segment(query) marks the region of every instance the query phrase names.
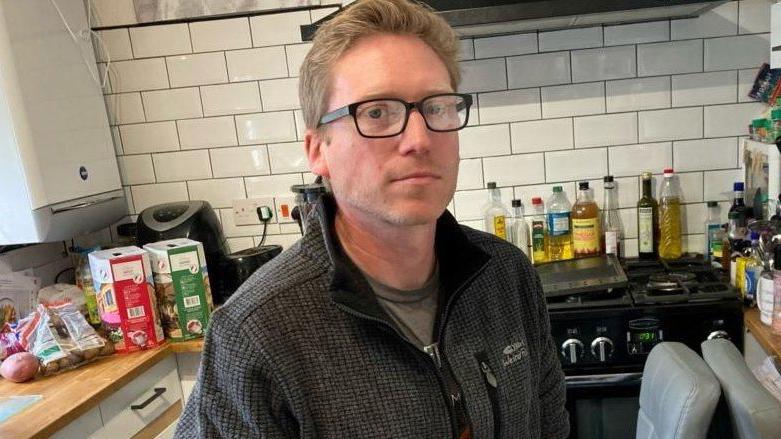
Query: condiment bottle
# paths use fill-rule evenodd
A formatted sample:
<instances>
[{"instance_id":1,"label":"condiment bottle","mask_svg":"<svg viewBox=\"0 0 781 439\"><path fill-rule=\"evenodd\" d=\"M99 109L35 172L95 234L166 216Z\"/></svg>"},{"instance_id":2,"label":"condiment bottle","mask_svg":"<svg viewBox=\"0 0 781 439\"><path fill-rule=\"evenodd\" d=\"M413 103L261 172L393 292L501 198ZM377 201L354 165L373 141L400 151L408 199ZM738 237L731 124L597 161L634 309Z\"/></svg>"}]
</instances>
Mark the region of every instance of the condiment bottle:
<instances>
[{"instance_id":1,"label":"condiment bottle","mask_svg":"<svg viewBox=\"0 0 781 439\"><path fill-rule=\"evenodd\" d=\"M714 261L720 261L722 254L722 246L723 234L720 216L720 209L717 201L707 201L708 215L705 222L705 232L706 244L703 255L708 264Z\"/></svg>"},{"instance_id":2,"label":"condiment bottle","mask_svg":"<svg viewBox=\"0 0 781 439\"><path fill-rule=\"evenodd\" d=\"M682 253L681 218L681 207L680 190L674 173L672 168L666 168L664 172L661 192L659 204L659 227L660 231L659 246L658 250L660 259L677 259L681 257Z\"/></svg>"},{"instance_id":3,"label":"condiment bottle","mask_svg":"<svg viewBox=\"0 0 781 439\"><path fill-rule=\"evenodd\" d=\"M532 200L532 210L531 233L532 257L534 264L544 263L548 260L547 253L547 247L546 242L547 236L546 223L543 200L539 197L534 197Z\"/></svg>"},{"instance_id":4,"label":"condiment bottle","mask_svg":"<svg viewBox=\"0 0 781 439\"><path fill-rule=\"evenodd\" d=\"M530 257L529 244L529 230L528 225L524 217L524 211L522 201L519 199L513 199L511 203L513 210L512 233L512 242L528 257Z\"/></svg>"},{"instance_id":5,"label":"condiment bottle","mask_svg":"<svg viewBox=\"0 0 781 439\"><path fill-rule=\"evenodd\" d=\"M774 283L774 302L772 314L772 325L771 323L772 332L778 335L781 335L781 244L775 247L774 256L774 269L773 273Z\"/></svg>"},{"instance_id":6,"label":"condiment bottle","mask_svg":"<svg viewBox=\"0 0 781 439\"><path fill-rule=\"evenodd\" d=\"M571 206L561 186L553 186L553 196L548 200L547 211L548 241L548 260L553 261L572 259L571 210Z\"/></svg>"},{"instance_id":7,"label":"condiment bottle","mask_svg":"<svg viewBox=\"0 0 781 439\"><path fill-rule=\"evenodd\" d=\"M496 182L488 182L487 186L489 193L489 200L484 208L485 231L495 235L503 239L508 240L507 219L511 216L501 201L501 192L496 186Z\"/></svg>"},{"instance_id":8,"label":"condiment bottle","mask_svg":"<svg viewBox=\"0 0 781 439\"><path fill-rule=\"evenodd\" d=\"M593 198L588 182L580 182L575 205L572 207L572 229L574 257L585 257L598 255L600 250L600 226L599 209Z\"/></svg>"},{"instance_id":9,"label":"condiment bottle","mask_svg":"<svg viewBox=\"0 0 781 439\"><path fill-rule=\"evenodd\" d=\"M601 228L603 233L602 242L602 246L605 254L614 254L621 257L621 241L623 233L620 218L618 211L616 188L613 176L609 175L603 178L604 188L604 195Z\"/></svg>"},{"instance_id":10,"label":"condiment bottle","mask_svg":"<svg viewBox=\"0 0 781 439\"><path fill-rule=\"evenodd\" d=\"M657 258L658 253L658 205L652 194L652 175L649 171L642 174L642 196L638 202L638 250L640 259L653 260Z\"/></svg>"}]
</instances>

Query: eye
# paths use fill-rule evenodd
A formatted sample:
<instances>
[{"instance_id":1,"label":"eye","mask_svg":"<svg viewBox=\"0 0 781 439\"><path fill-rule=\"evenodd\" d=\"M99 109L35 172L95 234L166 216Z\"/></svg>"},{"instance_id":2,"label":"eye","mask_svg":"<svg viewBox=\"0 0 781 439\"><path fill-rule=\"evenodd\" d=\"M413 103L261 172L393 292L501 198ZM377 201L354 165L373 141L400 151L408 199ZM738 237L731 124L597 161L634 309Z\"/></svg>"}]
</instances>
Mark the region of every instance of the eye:
<instances>
[{"instance_id":1,"label":"eye","mask_svg":"<svg viewBox=\"0 0 781 439\"><path fill-rule=\"evenodd\" d=\"M432 115L436 115L440 114L445 111L445 109L443 105L438 103L433 103L426 106L426 113Z\"/></svg>"},{"instance_id":2,"label":"eye","mask_svg":"<svg viewBox=\"0 0 781 439\"><path fill-rule=\"evenodd\" d=\"M382 118L385 112L383 108L375 107L368 109L365 113L369 118L376 119Z\"/></svg>"}]
</instances>

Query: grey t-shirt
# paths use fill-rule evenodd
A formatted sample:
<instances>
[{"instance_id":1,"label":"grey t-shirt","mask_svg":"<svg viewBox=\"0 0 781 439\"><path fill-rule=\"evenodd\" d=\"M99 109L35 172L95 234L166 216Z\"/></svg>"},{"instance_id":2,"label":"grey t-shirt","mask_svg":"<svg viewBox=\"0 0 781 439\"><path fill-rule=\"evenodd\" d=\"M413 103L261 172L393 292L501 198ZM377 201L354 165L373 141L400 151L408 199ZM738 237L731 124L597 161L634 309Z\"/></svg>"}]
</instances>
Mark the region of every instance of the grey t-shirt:
<instances>
[{"instance_id":1,"label":"grey t-shirt","mask_svg":"<svg viewBox=\"0 0 781 439\"><path fill-rule=\"evenodd\" d=\"M432 276L421 288L413 290L399 290L383 284L365 274L366 279L372 288L380 304L393 320L408 340L421 348L434 343L434 326L437 308L439 284L439 271L437 265Z\"/></svg>"}]
</instances>

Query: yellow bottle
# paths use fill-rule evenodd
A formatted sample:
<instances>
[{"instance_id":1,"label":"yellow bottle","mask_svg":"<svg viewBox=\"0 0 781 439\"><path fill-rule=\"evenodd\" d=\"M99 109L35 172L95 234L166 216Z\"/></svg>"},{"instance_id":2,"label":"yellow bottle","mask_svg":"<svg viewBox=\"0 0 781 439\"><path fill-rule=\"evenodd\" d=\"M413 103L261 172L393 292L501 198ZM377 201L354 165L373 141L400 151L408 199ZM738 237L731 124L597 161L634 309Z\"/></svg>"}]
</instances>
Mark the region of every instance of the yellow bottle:
<instances>
[{"instance_id":1,"label":"yellow bottle","mask_svg":"<svg viewBox=\"0 0 781 439\"><path fill-rule=\"evenodd\" d=\"M600 226L599 209L590 191L588 182L579 182L579 187L576 202L572 209L572 237L574 253L575 257L580 257L595 256L600 254L600 241L601 237Z\"/></svg>"},{"instance_id":2,"label":"yellow bottle","mask_svg":"<svg viewBox=\"0 0 781 439\"><path fill-rule=\"evenodd\" d=\"M547 247L546 243L547 239L547 229L543 202L540 197L534 197L532 200L532 210L533 216L532 218L531 229L532 259L535 265L536 264L547 262Z\"/></svg>"},{"instance_id":3,"label":"yellow bottle","mask_svg":"<svg viewBox=\"0 0 781 439\"><path fill-rule=\"evenodd\" d=\"M677 259L681 257L682 253L681 224L681 202L680 193L675 175L672 168L668 168L664 170L664 177L659 204L659 228L660 232L659 249L659 257L663 259Z\"/></svg>"}]
</instances>

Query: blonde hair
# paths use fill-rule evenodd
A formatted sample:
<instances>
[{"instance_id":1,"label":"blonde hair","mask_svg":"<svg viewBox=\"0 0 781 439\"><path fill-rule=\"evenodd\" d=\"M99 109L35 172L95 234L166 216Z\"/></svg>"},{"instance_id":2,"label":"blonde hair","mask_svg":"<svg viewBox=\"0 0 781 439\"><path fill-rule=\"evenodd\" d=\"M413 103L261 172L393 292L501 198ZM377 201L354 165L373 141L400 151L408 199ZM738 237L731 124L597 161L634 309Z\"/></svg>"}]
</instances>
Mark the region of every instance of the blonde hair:
<instances>
[{"instance_id":1,"label":"blonde hair","mask_svg":"<svg viewBox=\"0 0 781 439\"><path fill-rule=\"evenodd\" d=\"M360 39L372 35L384 33L416 36L432 48L445 65L449 73L452 89L456 90L460 80L457 58L459 50L458 38L452 28L428 6L408 0L358 0L319 28L314 37L312 47L306 56L300 70L299 94L306 127L312 129L317 127L319 120L326 111L330 95L331 69L338 59Z\"/></svg>"}]
</instances>

